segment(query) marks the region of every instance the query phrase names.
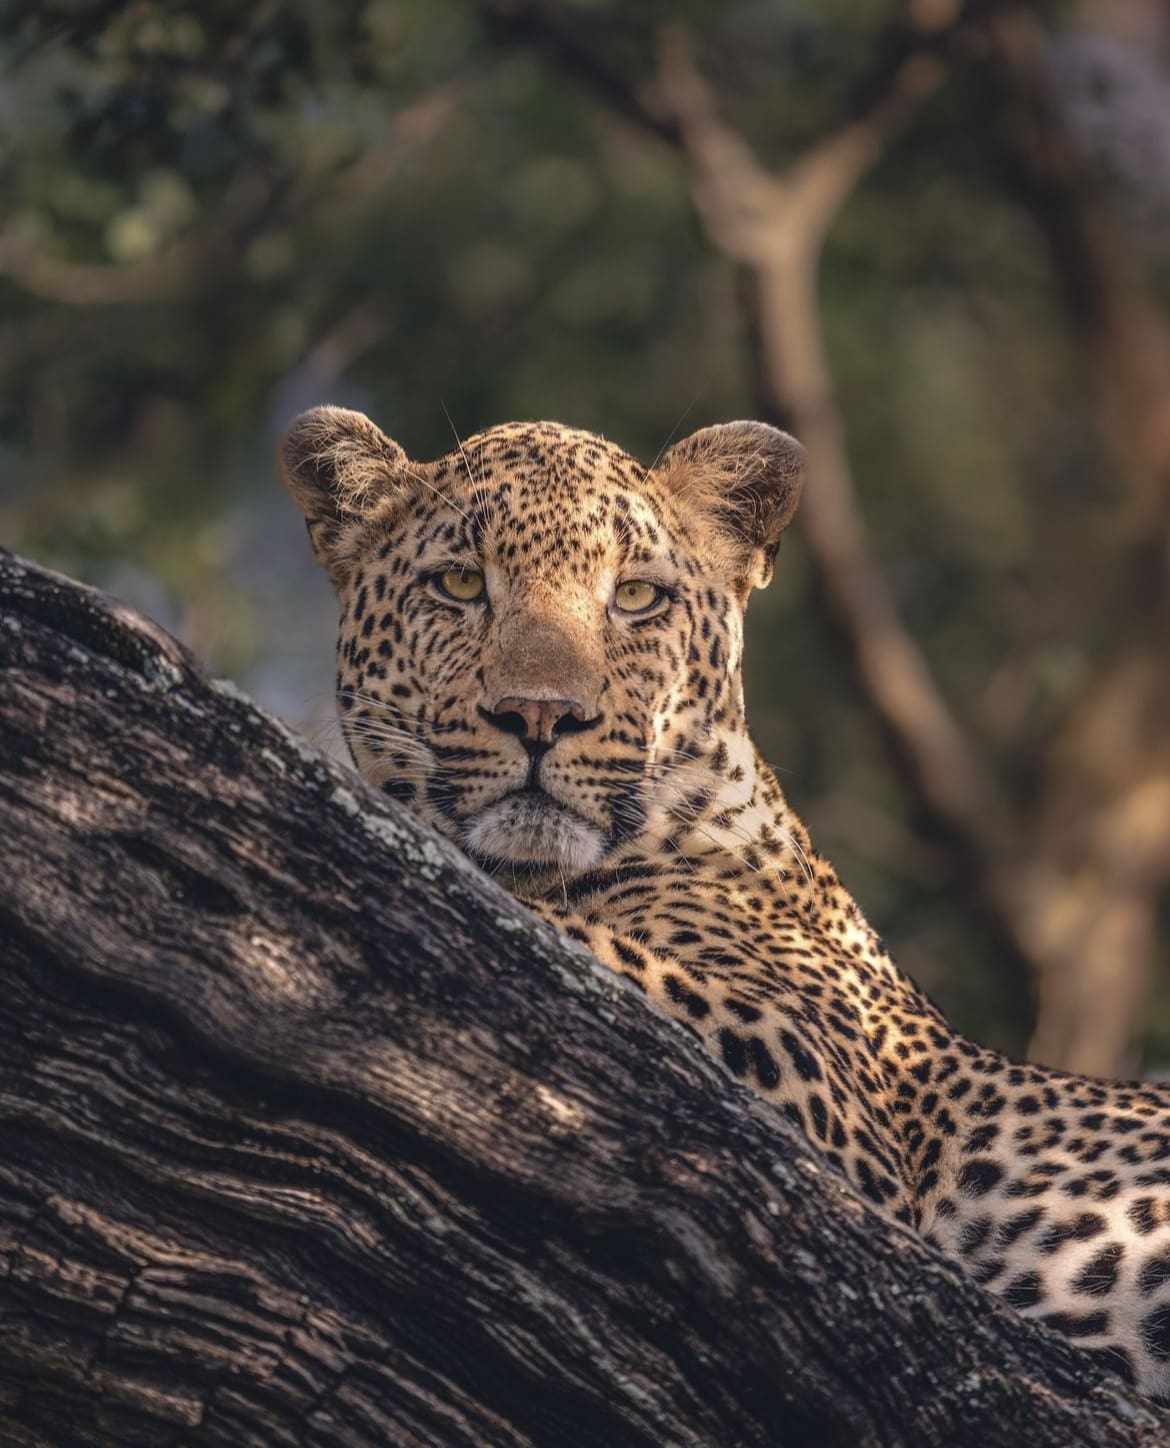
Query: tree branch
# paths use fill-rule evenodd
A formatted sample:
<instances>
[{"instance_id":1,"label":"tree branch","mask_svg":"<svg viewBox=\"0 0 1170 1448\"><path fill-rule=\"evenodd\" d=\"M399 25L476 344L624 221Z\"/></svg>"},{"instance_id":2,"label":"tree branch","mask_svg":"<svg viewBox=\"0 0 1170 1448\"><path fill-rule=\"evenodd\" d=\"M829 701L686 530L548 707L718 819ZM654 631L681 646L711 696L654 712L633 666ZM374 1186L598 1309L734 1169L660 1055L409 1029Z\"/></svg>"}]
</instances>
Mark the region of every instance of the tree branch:
<instances>
[{"instance_id":1,"label":"tree branch","mask_svg":"<svg viewBox=\"0 0 1170 1448\"><path fill-rule=\"evenodd\" d=\"M0 234L0 273L30 294L55 303L81 307L137 304L174 300L187 295L233 264L240 250L240 237L254 226L272 203L273 190L269 179L253 174L235 179L212 217L200 222L188 235L171 243L159 255L119 264L73 262L47 253L42 246L14 233Z\"/></svg>"},{"instance_id":2,"label":"tree branch","mask_svg":"<svg viewBox=\"0 0 1170 1448\"><path fill-rule=\"evenodd\" d=\"M785 1124L723 1076L687 1036L569 943L554 936L442 841L197 667L182 647L122 605L0 554L0 1120L0 1445L174 1446L584 1444L1014 1446L1023 1421L1036 1448L1164 1442L1164 1421L1072 1345L1016 1317L918 1239L871 1213Z\"/></svg>"},{"instance_id":3,"label":"tree branch","mask_svg":"<svg viewBox=\"0 0 1170 1448\"><path fill-rule=\"evenodd\" d=\"M1013 887L1033 900L1027 915L1037 941L1039 1013L1031 1050L1036 1056L1091 1071L1113 1071L1127 1047L1144 1001L1155 956L1159 899L1170 880L1170 813L1164 805L1170 785L1170 680L1166 643L1170 622L1170 329L1143 280L1127 242L1069 132L1051 79L1048 37L1030 7L1009 2L996 8L970 35L966 58L984 134L1012 192L1044 238L1073 335L1086 361L1099 431L1130 499L1119 548L1101 585L1102 607L1113 615L1118 645L1096 674L1052 747L1029 843L1030 865Z\"/></svg>"},{"instance_id":4,"label":"tree branch","mask_svg":"<svg viewBox=\"0 0 1170 1448\"><path fill-rule=\"evenodd\" d=\"M1008 186L1028 213L1047 246L1066 313L1092 370L1103 437L1119 464L1120 478L1132 491L1138 516L1134 521L1167 533L1170 513L1170 332L1094 179L1070 135L1052 81L1047 36L1030 7L1010 2L995 12L973 38L969 63L984 125Z\"/></svg>"},{"instance_id":5,"label":"tree branch","mask_svg":"<svg viewBox=\"0 0 1170 1448\"><path fill-rule=\"evenodd\" d=\"M435 137L479 72L470 70L430 90L389 118L385 140L332 176L313 167L280 197L274 179L253 173L236 178L214 213L156 255L123 264L83 263L55 257L20 235L0 233L0 273L30 294L62 305L87 307L169 302L191 296L239 265L249 235L273 209L296 217L302 229L312 214L325 215L334 230L349 225L374 196L387 185L402 164Z\"/></svg>"},{"instance_id":6,"label":"tree branch","mask_svg":"<svg viewBox=\"0 0 1170 1448\"><path fill-rule=\"evenodd\" d=\"M1158 896L1170 877L1170 816L1152 814L1145 806L1165 793L1169 744L1161 721L1170 716L1170 672L1165 667L1165 608L1102 673L1055 751L1040 806L1026 817L1015 808L940 692L926 658L902 623L874 557L859 505L817 309L817 274L823 241L841 205L927 95L942 82L954 57L980 56L992 104L986 124L991 131L1007 96L1025 121L1009 132L1011 168L1044 225L1066 295L1079 301L1081 327L1091 339L1103 427L1135 484L1135 557L1170 553L1170 336L1141 296L1115 231L1082 191L1080 170L1048 90L1040 30L1033 15L1008 0L914 0L878 46L879 61L857 88L848 120L781 170L767 170L725 121L675 29L663 38L652 129L686 157L696 204L713 239L752 278L762 396L808 448L811 480L798 523L825 596L853 649L859 679L895 750L918 803L953 843L963 875L974 874L989 914L1037 978L1041 1010L1031 1049L1039 1059L1088 1073L1115 1074L1127 1052L1153 953ZM591 83L600 65L581 63L582 42L564 46L537 6L528 21L561 62ZM631 86L621 113L645 123L644 104ZM1116 821L1144 821L1124 849L1118 849ZM604 93L612 95L620 80L610 68ZM1127 571L1141 581L1150 571L1144 565Z\"/></svg>"},{"instance_id":7,"label":"tree branch","mask_svg":"<svg viewBox=\"0 0 1170 1448\"><path fill-rule=\"evenodd\" d=\"M807 447L813 483L802 500L800 528L826 592L853 647L866 692L903 755L932 814L985 858L1002 852L1010 826L995 780L975 753L938 690L920 649L902 625L873 555L858 504L817 313L816 276L821 246L838 208L916 102L940 83L943 73L935 58L912 53L894 74L890 92L873 100L870 110L803 155L781 175L772 175L758 164L743 141L720 121L713 101L682 47L675 41L664 51L660 85L678 120L682 148L691 166L696 201L712 235L736 261L751 268L758 290L764 365L771 398Z\"/></svg>"},{"instance_id":8,"label":"tree branch","mask_svg":"<svg viewBox=\"0 0 1170 1448\"><path fill-rule=\"evenodd\" d=\"M527 38L583 82L592 85L623 114L681 151L689 164L696 204L715 242L749 271L756 285L766 390L776 408L807 447L813 481L803 499L798 522L825 591L854 650L865 691L894 741L922 802L934 818L982 860L1001 852L1014 827L994 777L974 750L938 690L921 650L902 625L872 553L857 500L816 309L816 274L821 244L838 208L919 104L945 77L943 61L974 8L919 0L878 44L875 69L856 86L853 115L845 124L778 173L760 166L745 140L721 121L710 89L695 70L678 27L664 32L653 103L587 42L538 5L510 1L490 8L506 11L517 37Z\"/></svg>"}]
</instances>

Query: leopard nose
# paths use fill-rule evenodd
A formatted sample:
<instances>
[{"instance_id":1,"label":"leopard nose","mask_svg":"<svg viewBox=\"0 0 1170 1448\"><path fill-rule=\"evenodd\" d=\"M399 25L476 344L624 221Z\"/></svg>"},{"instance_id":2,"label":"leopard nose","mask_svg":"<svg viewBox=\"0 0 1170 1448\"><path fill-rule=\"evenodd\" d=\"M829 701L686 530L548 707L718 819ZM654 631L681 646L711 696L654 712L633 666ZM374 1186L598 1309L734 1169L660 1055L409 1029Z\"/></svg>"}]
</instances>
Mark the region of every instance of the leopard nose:
<instances>
[{"instance_id":1,"label":"leopard nose","mask_svg":"<svg viewBox=\"0 0 1170 1448\"><path fill-rule=\"evenodd\" d=\"M600 716L589 718L583 702L575 699L549 699L518 696L502 697L490 710L480 707L481 716L493 726L519 737L528 749L547 749L563 735L593 727L599 722Z\"/></svg>"}]
</instances>

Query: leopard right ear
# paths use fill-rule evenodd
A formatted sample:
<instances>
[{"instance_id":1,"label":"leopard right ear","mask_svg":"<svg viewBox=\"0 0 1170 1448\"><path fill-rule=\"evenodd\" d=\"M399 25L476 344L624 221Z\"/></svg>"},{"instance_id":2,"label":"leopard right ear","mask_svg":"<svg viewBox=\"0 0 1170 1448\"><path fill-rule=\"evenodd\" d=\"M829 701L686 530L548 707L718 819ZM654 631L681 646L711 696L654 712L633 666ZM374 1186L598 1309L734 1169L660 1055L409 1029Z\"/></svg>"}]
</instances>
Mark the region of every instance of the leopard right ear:
<instances>
[{"instance_id":1,"label":"leopard right ear","mask_svg":"<svg viewBox=\"0 0 1170 1448\"><path fill-rule=\"evenodd\" d=\"M781 536L797 509L806 471L806 456L803 447L787 433L764 423L742 420L706 427L675 444L664 456L662 466L669 488L705 511L732 547L731 566L747 587L764 587L770 581Z\"/></svg>"},{"instance_id":2,"label":"leopard right ear","mask_svg":"<svg viewBox=\"0 0 1170 1448\"><path fill-rule=\"evenodd\" d=\"M278 447L278 463L283 483L304 513L315 557L339 589L352 570L358 546L373 515L385 513L407 479L410 465L404 450L362 413L333 406L320 406L298 415L285 431Z\"/></svg>"}]
</instances>

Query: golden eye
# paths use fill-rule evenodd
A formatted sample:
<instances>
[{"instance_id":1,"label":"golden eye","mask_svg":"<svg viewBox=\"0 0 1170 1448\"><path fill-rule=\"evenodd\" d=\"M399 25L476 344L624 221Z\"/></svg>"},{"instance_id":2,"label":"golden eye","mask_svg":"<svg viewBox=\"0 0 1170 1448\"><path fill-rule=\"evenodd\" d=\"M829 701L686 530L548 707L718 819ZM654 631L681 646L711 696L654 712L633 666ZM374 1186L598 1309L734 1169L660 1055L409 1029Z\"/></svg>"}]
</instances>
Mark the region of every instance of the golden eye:
<instances>
[{"instance_id":1,"label":"golden eye","mask_svg":"<svg viewBox=\"0 0 1170 1448\"><path fill-rule=\"evenodd\" d=\"M483 573L479 570L455 567L448 569L434 576L434 580L440 592L452 599L463 602L477 601L484 596L486 585Z\"/></svg>"},{"instance_id":2,"label":"golden eye","mask_svg":"<svg viewBox=\"0 0 1170 1448\"><path fill-rule=\"evenodd\" d=\"M614 599L615 607L620 611L628 613L646 613L666 596L666 591L660 586L647 581L631 580L619 584L616 589Z\"/></svg>"}]
</instances>

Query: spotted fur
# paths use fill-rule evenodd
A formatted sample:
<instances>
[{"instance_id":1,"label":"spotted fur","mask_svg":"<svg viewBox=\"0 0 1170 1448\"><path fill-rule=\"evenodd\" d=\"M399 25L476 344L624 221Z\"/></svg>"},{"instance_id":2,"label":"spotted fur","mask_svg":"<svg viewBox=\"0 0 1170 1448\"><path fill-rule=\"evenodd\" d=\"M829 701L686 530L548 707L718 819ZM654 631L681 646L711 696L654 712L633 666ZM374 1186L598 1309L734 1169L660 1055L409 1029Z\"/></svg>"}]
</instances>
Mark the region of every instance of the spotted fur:
<instances>
[{"instance_id":1,"label":"spotted fur","mask_svg":"<svg viewBox=\"0 0 1170 1448\"><path fill-rule=\"evenodd\" d=\"M1012 1061L959 1035L892 960L827 861L819 856L746 731L740 673L743 617L750 589L768 582L781 534L796 506L804 469L798 444L763 424L735 423L695 433L647 469L604 438L549 423L504 425L479 434L433 463L412 462L364 416L325 407L299 417L284 441L281 466L341 602L337 689L344 734L362 775L427 818L543 915L641 987L658 1008L686 1023L731 1073L777 1106L876 1207L915 1227L1021 1312L1049 1322L1154 1396L1170 1395L1170 1093L1156 1087L1091 1080ZM628 582L651 584L652 608L623 613L617 591ZM482 572L483 596L461 601L444 593L442 579L470 579Z\"/></svg>"}]
</instances>

